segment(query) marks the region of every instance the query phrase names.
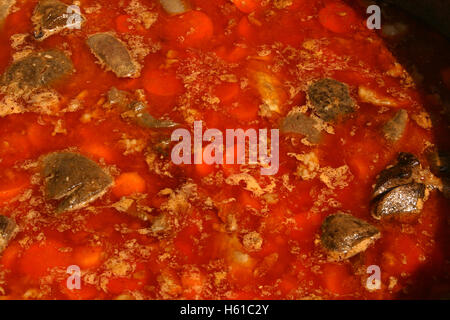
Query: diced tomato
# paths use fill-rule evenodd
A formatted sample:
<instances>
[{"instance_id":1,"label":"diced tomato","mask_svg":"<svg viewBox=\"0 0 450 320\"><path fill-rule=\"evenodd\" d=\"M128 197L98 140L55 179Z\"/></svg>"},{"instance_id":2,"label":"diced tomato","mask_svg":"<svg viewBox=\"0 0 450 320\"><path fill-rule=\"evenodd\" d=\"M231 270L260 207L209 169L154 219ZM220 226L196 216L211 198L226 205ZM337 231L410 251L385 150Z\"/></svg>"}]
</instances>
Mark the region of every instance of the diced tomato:
<instances>
[{"instance_id":1,"label":"diced tomato","mask_svg":"<svg viewBox=\"0 0 450 320\"><path fill-rule=\"evenodd\" d=\"M181 48L197 47L203 45L209 40L210 40L214 33L214 28L212 20L204 13L200 11L190 11L184 14L170 17L166 23L164 33L168 39L177 43Z\"/></svg>"},{"instance_id":2,"label":"diced tomato","mask_svg":"<svg viewBox=\"0 0 450 320\"><path fill-rule=\"evenodd\" d=\"M338 33L345 33L349 32L353 29L357 22L357 18L356 14L352 8L348 6L341 3L330 3L323 8L319 12L319 20L322 25L327 29L333 32Z\"/></svg>"}]
</instances>

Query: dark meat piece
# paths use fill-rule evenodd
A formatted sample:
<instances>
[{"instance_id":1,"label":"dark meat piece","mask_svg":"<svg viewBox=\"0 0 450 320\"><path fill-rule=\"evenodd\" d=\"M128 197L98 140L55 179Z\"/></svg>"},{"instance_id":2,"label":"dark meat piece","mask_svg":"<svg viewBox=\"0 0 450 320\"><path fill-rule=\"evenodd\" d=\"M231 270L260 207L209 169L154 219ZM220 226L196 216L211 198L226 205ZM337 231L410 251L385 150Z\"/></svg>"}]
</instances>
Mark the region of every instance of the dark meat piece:
<instances>
[{"instance_id":1,"label":"dark meat piece","mask_svg":"<svg viewBox=\"0 0 450 320\"><path fill-rule=\"evenodd\" d=\"M173 15L182 14L186 12L191 10L191 6L189 2L186 0L159 0L160 3L162 7L168 14Z\"/></svg>"},{"instance_id":2,"label":"dark meat piece","mask_svg":"<svg viewBox=\"0 0 450 320\"><path fill-rule=\"evenodd\" d=\"M316 127L318 123L315 119L311 118L300 112L292 112L287 115L283 120L280 128L282 133L296 133L304 135L310 143L316 144L320 142L321 137L321 133Z\"/></svg>"},{"instance_id":3,"label":"dark meat piece","mask_svg":"<svg viewBox=\"0 0 450 320\"><path fill-rule=\"evenodd\" d=\"M389 120L383 127L383 132L386 139L391 142L397 142L403 136L408 120L408 114L406 110L402 109L401 108L394 116L394 117Z\"/></svg>"},{"instance_id":4,"label":"dark meat piece","mask_svg":"<svg viewBox=\"0 0 450 320\"><path fill-rule=\"evenodd\" d=\"M397 163L393 166L386 169L382 171L377 179L372 198L375 198L388 191L396 187L413 182L420 169L420 163L418 159L413 155L408 153L400 153L397 159Z\"/></svg>"},{"instance_id":5,"label":"dark meat piece","mask_svg":"<svg viewBox=\"0 0 450 320\"><path fill-rule=\"evenodd\" d=\"M104 194L113 181L111 177L107 174L93 161L79 154L67 152L53 153L46 156L43 160L43 175L45 179L45 194L48 199L58 200L62 199L57 208L58 213L65 211L74 210L78 209L97 199Z\"/></svg>"},{"instance_id":6,"label":"dark meat piece","mask_svg":"<svg viewBox=\"0 0 450 320\"><path fill-rule=\"evenodd\" d=\"M11 7L14 5L15 1L16 0L0 0L0 25L2 25L4 21L9 14Z\"/></svg>"},{"instance_id":7,"label":"dark meat piece","mask_svg":"<svg viewBox=\"0 0 450 320\"><path fill-rule=\"evenodd\" d=\"M351 257L365 250L378 239L380 238L380 233L378 229L370 224L360 219L356 218L351 215L342 213L337 213L327 217L322 224L322 228L321 243L327 252L329 259L335 261L343 260Z\"/></svg>"},{"instance_id":8,"label":"dark meat piece","mask_svg":"<svg viewBox=\"0 0 450 320\"><path fill-rule=\"evenodd\" d=\"M2 76L2 85L14 86L20 89L32 89L46 86L59 79L73 70L72 62L64 53L56 50L49 50L51 51L35 52L13 63Z\"/></svg>"},{"instance_id":9,"label":"dark meat piece","mask_svg":"<svg viewBox=\"0 0 450 320\"><path fill-rule=\"evenodd\" d=\"M170 128L176 126L178 124L170 120L163 120L155 118L146 111L146 105L142 102L134 101L128 106L134 113L136 123L141 127L154 129L157 128Z\"/></svg>"},{"instance_id":10,"label":"dark meat piece","mask_svg":"<svg viewBox=\"0 0 450 320\"><path fill-rule=\"evenodd\" d=\"M70 6L57 0L41 0L37 5L32 16L32 20L34 27L34 37L38 40L43 40L52 35L57 33L66 28L75 27L75 23L79 22L80 24L84 22L84 19L80 14L79 19L81 20L74 19L70 16L76 14L67 10Z\"/></svg>"},{"instance_id":11,"label":"dark meat piece","mask_svg":"<svg viewBox=\"0 0 450 320\"><path fill-rule=\"evenodd\" d=\"M117 77L121 78L126 77L137 77L139 72L137 65L132 58L125 44L123 43L114 36L108 33L100 33L89 36L87 43L93 53L100 61L103 64L109 69L115 73Z\"/></svg>"},{"instance_id":12,"label":"dark meat piece","mask_svg":"<svg viewBox=\"0 0 450 320\"><path fill-rule=\"evenodd\" d=\"M325 121L333 121L341 119L344 116L354 111L355 105L355 101L350 97L349 89L347 85L333 79L326 79L321 79L313 83L307 90L307 95L311 106L316 114Z\"/></svg>"},{"instance_id":13,"label":"dark meat piece","mask_svg":"<svg viewBox=\"0 0 450 320\"><path fill-rule=\"evenodd\" d=\"M15 236L18 231L18 227L15 222L11 219L7 217L3 216L0 215L0 253L6 248L10 240Z\"/></svg>"},{"instance_id":14,"label":"dark meat piece","mask_svg":"<svg viewBox=\"0 0 450 320\"><path fill-rule=\"evenodd\" d=\"M412 183L397 187L381 196L377 203L373 206L372 215L375 219L389 218L393 217L397 219L406 221L415 218L416 215L420 213L423 208L423 205L427 198L428 192L424 184L416 183Z\"/></svg>"}]
</instances>

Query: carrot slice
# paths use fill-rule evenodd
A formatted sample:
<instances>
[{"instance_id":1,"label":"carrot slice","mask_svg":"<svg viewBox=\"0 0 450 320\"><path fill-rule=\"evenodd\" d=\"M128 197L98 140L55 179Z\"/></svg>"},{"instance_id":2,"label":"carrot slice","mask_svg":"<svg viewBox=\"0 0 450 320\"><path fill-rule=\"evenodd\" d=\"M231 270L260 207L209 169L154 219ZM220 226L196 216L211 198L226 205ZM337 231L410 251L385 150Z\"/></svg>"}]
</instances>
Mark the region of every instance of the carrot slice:
<instances>
[{"instance_id":1,"label":"carrot slice","mask_svg":"<svg viewBox=\"0 0 450 320\"><path fill-rule=\"evenodd\" d=\"M101 247L97 247L83 246L75 249L74 256L76 263L80 268L84 269L88 269L97 267L101 264L103 251Z\"/></svg>"},{"instance_id":2,"label":"carrot slice","mask_svg":"<svg viewBox=\"0 0 450 320\"><path fill-rule=\"evenodd\" d=\"M24 174L14 172L10 170L6 170L3 176L0 176L0 203L7 201L17 196L23 192L30 184L29 177Z\"/></svg>"},{"instance_id":3,"label":"carrot slice","mask_svg":"<svg viewBox=\"0 0 450 320\"><path fill-rule=\"evenodd\" d=\"M319 11L319 21L322 25L322 26L331 31L337 33L345 33L350 32L357 22L357 18L356 14L352 8L346 5L339 3L330 3Z\"/></svg>"},{"instance_id":4,"label":"carrot slice","mask_svg":"<svg viewBox=\"0 0 450 320\"><path fill-rule=\"evenodd\" d=\"M115 185L112 191L115 196L119 197L128 196L135 193L141 193L145 192L146 188L146 183L144 179L136 172L128 172L120 175L115 181Z\"/></svg>"},{"instance_id":5,"label":"carrot slice","mask_svg":"<svg viewBox=\"0 0 450 320\"><path fill-rule=\"evenodd\" d=\"M37 279L47 274L50 268L61 267L69 267L70 257L69 253L59 250L65 246L58 241L47 239L47 240L33 244L29 249L24 252L19 264L19 270L23 273L35 279Z\"/></svg>"},{"instance_id":6,"label":"carrot slice","mask_svg":"<svg viewBox=\"0 0 450 320\"><path fill-rule=\"evenodd\" d=\"M250 13L254 11L259 7L260 3L260 1L256 0L232 0L232 1L239 10L245 13Z\"/></svg>"},{"instance_id":7,"label":"carrot slice","mask_svg":"<svg viewBox=\"0 0 450 320\"><path fill-rule=\"evenodd\" d=\"M123 33L130 32L132 29L132 25L130 21L129 22L130 16L128 15L120 15L115 19L116 29L118 32Z\"/></svg>"},{"instance_id":8,"label":"carrot slice","mask_svg":"<svg viewBox=\"0 0 450 320\"><path fill-rule=\"evenodd\" d=\"M231 102L232 101L239 95L240 88L238 84L236 83L222 83L215 88L214 93L220 100L223 103Z\"/></svg>"},{"instance_id":9,"label":"carrot slice","mask_svg":"<svg viewBox=\"0 0 450 320\"><path fill-rule=\"evenodd\" d=\"M176 41L182 48L196 47L200 46L209 40L213 36L214 28L212 21L205 13L198 11L191 11L181 15L169 18L165 26L164 33L167 38L172 41Z\"/></svg>"},{"instance_id":10,"label":"carrot slice","mask_svg":"<svg viewBox=\"0 0 450 320\"><path fill-rule=\"evenodd\" d=\"M171 96L179 94L183 92L183 85L180 79L178 79L173 71L162 70L156 69L158 70L151 70L145 73L143 82L144 84L144 88L151 94L159 96Z\"/></svg>"}]
</instances>

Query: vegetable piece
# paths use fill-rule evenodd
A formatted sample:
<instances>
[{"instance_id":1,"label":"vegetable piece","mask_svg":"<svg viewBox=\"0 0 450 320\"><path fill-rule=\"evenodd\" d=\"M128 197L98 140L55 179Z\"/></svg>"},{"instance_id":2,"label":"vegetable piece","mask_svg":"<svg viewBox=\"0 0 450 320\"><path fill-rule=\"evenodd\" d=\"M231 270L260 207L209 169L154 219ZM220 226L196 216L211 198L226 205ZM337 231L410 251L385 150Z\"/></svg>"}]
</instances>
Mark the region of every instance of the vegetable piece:
<instances>
[{"instance_id":1,"label":"vegetable piece","mask_svg":"<svg viewBox=\"0 0 450 320\"><path fill-rule=\"evenodd\" d=\"M257 71L251 73L254 80L254 85L258 91L261 97L264 104L268 107L270 111L278 113L282 112L280 108L282 103L283 89L281 84L279 80L275 77L265 72Z\"/></svg>"},{"instance_id":2,"label":"vegetable piece","mask_svg":"<svg viewBox=\"0 0 450 320\"><path fill-rule=\"evenodd\" d=\"M282 133L295 133L304 135L310 143L316 144L320 142L321 138L321 132L315 127L318 125L318 121L298 111L291 111L283 120L280 128Z\"/></svg>"},{"instance_id":3,"label":"vegetable piece","mask_svg":"<svg viewBox=\"0 0 450 320\"><path fill-rule=\"evenodd\" d=\"M327 252L329 259L333 261L338 261L347 259L365 250L377 240L380 238L380 233L377 228L364 221L354 217L352 215L341 213L337 213L327 217L322 224L322 228L321 243Z\"/></svg>"},{"instance_id":4,"label":"vegetable piece","mask_svg":"<svg viewBox=\"0 0 450 320\"><path fill-rule=\"evenodd\" d=\"M159 96L173 96L182 93L184 89L181 80L177 78L175 73L170 71L161 70L157 69L158 70L151 70L145 73L143 83L145 90L151 94Z\"/></svg>"},{"instance_id":5,"label":"vegetable piece","mask_svg":"<svg viewBox=\"0 0 450 320\"><path fill-rule=\"evenodd\" d=\"M139 77L139 69L136 62L133 59L124 43L111 34L107 33L98 33L88 37L87 43L93 53L102 64L106 66L107 69L113 71L118 78L133 77Z\"/></svg>"},{"instance_id":6,"label":"vegetable piece","mask_svg":"<svg viewBox=\"0 0 450 320\"><path fill-rule=\"evenodd\" d=\"M64 248L64 244L58 241L52 239L48 239L44 241L34 243L24 252L20 261L19 262L19 270L23 273L35 279L38 279L48 274L51 268L60 267L68 267L70 260L70 254L66 252L61 251L61 248Z\"/></svg>"},{"instance_id":7,"label":"vegetable piece","mask_svg":"<svg viewBox=\"0 0 450 320\"><path fill-rule=\"evenodd\" d=\"M310 85L307 91L307 96L310 104L315 113L322 119L325 121L334 121L342 119L347 114L354 112L355 107L355 103L350 96L349 89L347 85L336 80L324 78L317 81Z\"/></svg>"},{"instance_id":8,"label":"vegetable piece","mask_svg":"<svg viewBox=\"0 0 450 320\"><path fill-rule=\"evenodd\" d=\"M365 103L369 103L375 105L375 106L386 107L400 107L400 102L395 99L385 96L377 92L376 91L364 86L360 86L358 89L358 95L361 101Z\"/></svg>"},{"instance_id":9,"label":"vegetable piece","mask_svg":"<svg viewBox=\"0 0 450 320\"><path fill-rule=\"evenodd\" d=\"M132 25L129 20L131 16L127 15L119 15L115 20L116 30L121 33L125 33L129 32L132 28Z\"/></svg>"},{"instance_id":10,"label":"vegetable piece","mask_svg":"<svg viewBox=\"0 0 450 320\"><path fill-rule=\"evenodd\" d=\"M117 177L115 181L115 185L112 190L113 194L119 198L131 195L135 193L144 193L146 189L146 183L144 179L136 172L128 172L122 174L118 177Z\"/></svg>"},{"instance_id":11,"label":"vegetable piece","mask_svg":"<svg viewBox=\"0 0 450 320\"><path fill-rule=\"evenodd\" d=\"M352 8L346 5L339 3L330 3L324 8L319 11L319 21L322 25L322 26L331 31L337 33L345 33L349 32L356 26L357 22L357 18L356 14Z\"/></svg>"},{"instance_id":12,"label":"vegetable piece","mask_svg":"<svg viewBox=\"0 0 450 320\"><path fill-rule=\"evenodd\" d=\"M405 131L408 120L408 115L407 110L401 109L383 126L382 130L386 139L391 142L396 142L401 139Z\"/></svg>"},{"instance_id":13,"label":"vegetable piece","mask_svg":"<svg viewBox=\"0 0 450 320\"><path fill-rule=\"evenodd\" d=\"M112 178L106 173L93 161L79 154L66 152L48 154L50 155L44 156L42 174L45 179L45 195L47 199L57 200L61 200L57 207L56 213L66 211L75 210L83 207L100 197L104 194L112 183Z\"/></svg>"},{"instance_id":14,"label":"vegetable piece","mask_svg":"<svg viewBox=\"0 0 450 320\"><path fill-rule=\"evenodd\" d=\"M13 239L17 233L18 233L19 229L15 222L11 219L5 216L0 215L0 255L7 246L11 239Z\"/></svg>"},{"instance_id":15,"label":"vegetable piece","mask_svg":"<svg viewBox=\"0 0 450 320\"><path fill-rule=\"evenodd\" d=\"M32 89L46 86L59 79L73 70L72 62L63 52L56 50L48 50L50 51L34 52L15 62L9 67L2 77L1 82L2 85L7 85L13 88L24 89Z\"/></svg>"},{"instance_id":16,"label":"vegetable piece","mask_svg":"<svg viewBox=\"0 0 450 320\"><path fill-rule=\"evenodd\" d=\"M81 24L86 20L80 14L78 19L71 19L70 14L69 6L57 0L41 0L36 6L32 17L32 21L34 26L34 38L41 41L65 29L75 28L75 23Z\"/></svg>"},{"instance_id":17,"label":"vegetable piece","mask_svg":"<svg viewBox=\"0 0 450 320\"><path fill-rule=\"evenodd\" d=\"M250 13L254 11L258 8L260 4L258 0L232 0L232 1L239 10L245 13Z\"/></svg>"},{"instance_id":18,"label":"vegetable piece","mask_svg":"<svg viewBox=\"0 0 450 320\"><path fill-rule=\"evenodd\" d=\"M190 11L186 13L172 17L168 20L165 26L164 33L165 37L172 41L177 42L179 46L183 48L198 47L207 42L214 34L214 28L212 20L205 13L198 11Z\"/></svg>"},{"instance_id":19,"label":"vegetable piece","mask_svg":"<svg viewBox=\"0 0 450 320\"><path fill-rule=\"evenodd\" d=\"M191 10L191 4L186 0L159 0L160 3L163 9L170 15L176 15L185 13Z\"/></svg>"}]
</instances>

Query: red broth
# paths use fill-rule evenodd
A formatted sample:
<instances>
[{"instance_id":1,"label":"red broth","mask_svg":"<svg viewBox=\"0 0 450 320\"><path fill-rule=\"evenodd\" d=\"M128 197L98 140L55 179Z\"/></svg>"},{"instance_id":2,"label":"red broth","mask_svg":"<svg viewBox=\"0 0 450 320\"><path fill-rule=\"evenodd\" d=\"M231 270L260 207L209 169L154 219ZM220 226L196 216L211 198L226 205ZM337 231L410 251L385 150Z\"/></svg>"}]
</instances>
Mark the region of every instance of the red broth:
<instances>
[{"instance_id":1,"label":"red broth","mask_svg":"<svg viewBox=\"0 0 450 320\"><path fill-rule=\"evenodd\" d=\"M113 299L117 298L172 299L176 298L199 299L382 299L439 297L449 293L449 202L438 192L432 193L416 223L375 221L369 213L372 187L379 172L395 160L398 152L411 152L426 164L424 152L433 143L448 149L448 123L439 114L444 103L428 92L426 86L414 85L395 72L397 59L387 48L404 40L395 39L388 45L379 32L367 30L365 8L354 2L316 0L262 1L191 0L193 11L170 17L155 0L128 1L81 0L81 10L86 19L81 30L65 31L38 42L32 39L32 14L37 1L21 1L7 18L0 32L0 72L5 72L15 53L29 46L35 51L55 48L68 52L76 70L73 74L53 85L60 96L59 111L76 102L80 105L77 111L46 114L28 112L0 117L0 214L13 218L22 229L2 253L0 260L0 297L7 299ZM157 144L171 135L169 130L143 128L121 117L121 110L106 105L106 93L113 87L132 93L141 89L153 117L170 119L191 130L193 120L201 120L205 128L229 129L276 128L291 109L306 105L306 88L310 82L324 77L333 78L347 84L358 105L357 111L344 122L332 125L332 134L324 132L320 144L307 146L299 135L280 135L280 168L275 176L260 176L258 167L246 165L174 165L168 156L154 159ZM67 149L80 153L108 169L116 183L104 196L82 209L55 215L55 202L45 200L38 168L40 156ZM343 210L374 225L381 231L381 239L363 253L342 262L329 262L319 244L320 227L325 216ZM138 58L142 70L136 79L118 78L100 65L86 44L87 36L97 32L114 32ZM403 138L395 144L386 143L379 128L401 107L413 116L428 111L437 118L432 129L426 129L410 118ZM345 173L337 177L341 184L330 187L317 175L309 180L296 174L301 163L292 154L315 154L321 168L345 168ZM262 97L251 75L255 72L264 72L275 82L280 111L269 116L262 116ZM362 85L396 101L398 106L382 107L362 102L357 94ZM448 90L449 61L444 58L432 62L441 91ZM227 183L227 178L241 172L253 177L265 192L256 194L247 185ZM367 268L375 264L381 269L381 289L373 291L366 290ZM67 289L67 267L72 265L81 267L81 289ZM19 48L12 48L11 35L30 34ZM244 238L255 233L261 242L254 248L246 246ZM162 233L154 233L162 213L168 217ZM130 208L117 210L120 199L132 199Z\"/></svg>"}]
</instances>

